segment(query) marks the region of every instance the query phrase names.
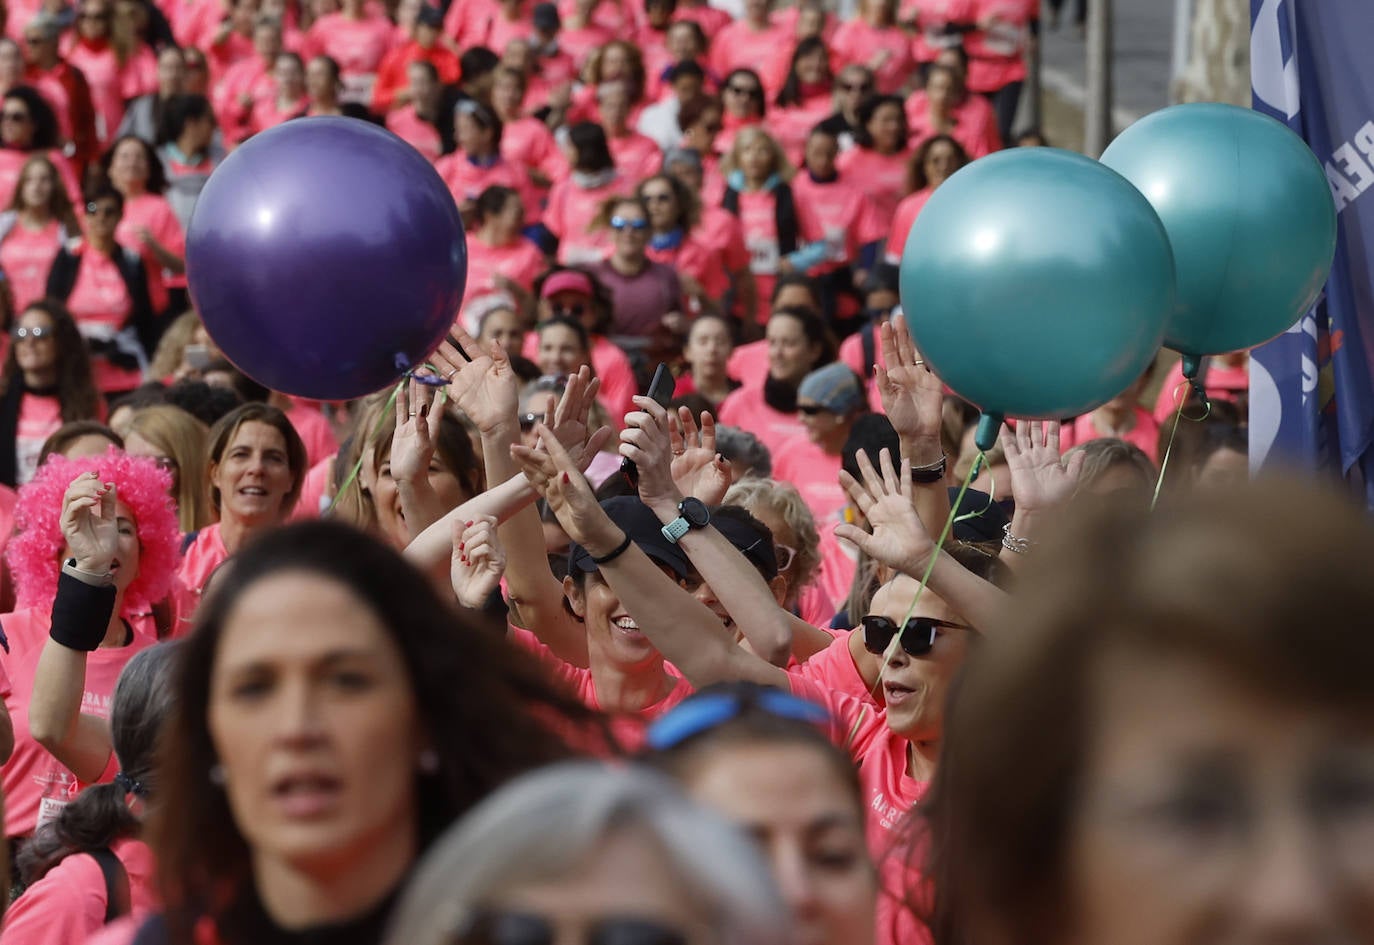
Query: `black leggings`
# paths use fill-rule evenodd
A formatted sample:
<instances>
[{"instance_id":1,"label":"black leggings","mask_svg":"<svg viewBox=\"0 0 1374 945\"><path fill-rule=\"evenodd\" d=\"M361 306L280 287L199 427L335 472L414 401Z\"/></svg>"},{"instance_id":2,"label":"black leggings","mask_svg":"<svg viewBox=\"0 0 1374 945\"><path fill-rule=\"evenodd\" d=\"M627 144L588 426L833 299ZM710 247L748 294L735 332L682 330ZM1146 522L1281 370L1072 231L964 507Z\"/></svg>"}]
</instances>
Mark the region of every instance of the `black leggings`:
<instances>
[{"instance_id":1,"label":"black leggings","mask_svg":"<svg viewBox=\"0 0 1374 945\"><path fill-rule=\"evenodd\" d=\"M1003 145L1009 147L1013 144L1012 133L1024 83L1018 80L986 95L993 107L997 120L999 132Z\"/></svg>"}]
</instances>

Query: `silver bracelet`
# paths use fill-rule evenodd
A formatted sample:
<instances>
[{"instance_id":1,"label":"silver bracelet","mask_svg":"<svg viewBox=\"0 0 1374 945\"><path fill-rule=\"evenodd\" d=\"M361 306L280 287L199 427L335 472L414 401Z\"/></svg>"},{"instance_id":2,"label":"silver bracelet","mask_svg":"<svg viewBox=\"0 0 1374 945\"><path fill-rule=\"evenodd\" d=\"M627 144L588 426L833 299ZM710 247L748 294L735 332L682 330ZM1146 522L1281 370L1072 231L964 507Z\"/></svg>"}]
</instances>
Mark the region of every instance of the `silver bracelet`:
<instances>
[{"instance_id":1,"label":"silver bracelet","mask_svg":"<svg viewBox=\"0 0 1374 945\"><path fill-rule=\"evenodd\" d=\"M1035 543L1032 539L1020 538L1012 535L1010 529L1012 524L1008 523L1003 527L1002 547L1007 550L1020 555L1028 554Z\"/></svg>"}]
</instances>

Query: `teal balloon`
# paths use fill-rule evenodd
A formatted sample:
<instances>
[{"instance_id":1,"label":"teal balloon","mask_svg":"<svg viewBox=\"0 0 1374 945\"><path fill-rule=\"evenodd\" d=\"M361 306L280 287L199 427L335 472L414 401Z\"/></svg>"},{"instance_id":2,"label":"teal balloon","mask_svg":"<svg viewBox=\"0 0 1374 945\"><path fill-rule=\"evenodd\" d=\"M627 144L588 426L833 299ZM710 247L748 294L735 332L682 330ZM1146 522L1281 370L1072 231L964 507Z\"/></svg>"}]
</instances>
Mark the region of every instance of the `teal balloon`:
<instances>
[{"instance_id":1,"label":"teal balloon","mask_svg":"<svg viewBox=\"0 0 1374 945\"><path fill-rule=\"evenodd\" d=\"M1103 154L1101 161L1130 180L1153 205L1169 234L1178 271L1178 302L1165 334L1167 346L1188 355L1211 355L1252 347L1285 332L1316 301L1330 271L1336 243L1336 211L1322 165L1301 138L1279 122L1252 110L1223 104L1185 104L1155 112L1127 128Z\"/></svg>"},{"instance_id":2,"label":"teal balloon","mask_svg":"<svg viewBox=\"0 0 1374 945\"><path fill-rule=\"evenodd\" d=\"M1174 263L1165 230L1151 206L1127 180L1094 160L1062 150L1028 147L995 153L961 168L933 193L911 229L900 264L900 294L908 325L923 359L951 389L990 415L1059 419L1093 410L1135 383L1157 353L1174 300Z\"/></svg>"}]
</instances>

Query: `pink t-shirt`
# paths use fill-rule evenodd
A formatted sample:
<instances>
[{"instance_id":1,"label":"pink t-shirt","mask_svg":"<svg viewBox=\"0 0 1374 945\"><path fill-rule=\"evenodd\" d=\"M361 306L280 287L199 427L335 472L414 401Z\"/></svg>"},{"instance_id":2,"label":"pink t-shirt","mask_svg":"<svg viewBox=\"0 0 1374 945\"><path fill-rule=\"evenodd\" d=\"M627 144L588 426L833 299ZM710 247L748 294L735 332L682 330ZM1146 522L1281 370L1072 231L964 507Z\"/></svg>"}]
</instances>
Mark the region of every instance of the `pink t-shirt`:
<instances>
[{"instance_id":1,"label":"pink t-shirt","mask_svg":"<svg viewBox=\"0 0 1374 945\"><path fill-rule=\"evenodd\" d=\"M903 0L899 9L899 20L903 22L915 22L916 34L913 44L913 53L919 63L933 63L941 50L959 47L962 35L958 32L946 32L945 27L951 23L964 24L973 22L972 0Z\"/></svg>"},{"instance_id":2,"label":"pink t-shirt","mask_svg":"<svg viewBox=\"0 0 1374 945\"><path fill-rule=\"evenodd\" d=\"M802 620L823 629L828 628L836 615L837 605L813 580L799 595L797 609Z\"/></svg>"},{"instance_id":3,"label":"pink t-shirt","mask_svg":"<svg viewBox=\"0 0 1374 945\"><path fill-rule=\"evenodd\" d=\"M21 485L31 480L36 472L41 448L48 437L63 425L58 397L26 393L21 400L15 446L16 482Z\"/></svg>"},{"instance_id":4,"label":"pink t-shirt","mask_svg":"<svg viewBox=\"0 0 1374 945\"><path fill-rule=\"evenodd\" d=\"M831 644L806 661L788 669L789 676L802 679L828 692L844 693L869 705L875 710L881 710L881 705L867 686L854 661L849 648L849 639L854 630L839 631Z\"/></svg>"},{"instance_id":5,"label":"pink t-shirt","mask_svg":"<svg viewBox=\"0 0 1374 945\"><path fill-rule=\"evenodd\" d=\"M817 183L804 171L792 179L791 185L795 201L806 205L819 224L820 235L826 242L828 252L825 262L811 272L825 273L857 261L863 246L881 239L886 235L870 197L847 176L840 176L833 182Z\"/></svg>"},{"instance_id":6,"label":"pink t-shirt","mask_svg":"<svg viewBox=\"0 0 1374 945\"><path fill-rule=\"evenodd\" d=\"M94 43L84 40L78 40L66 51L65 58L70 65L80 70L87 82L95 112L96 132L102 147L108 145L123 118L124 106L120 69L114 50L107 40L102 40Z\"/></svg>"},{"instance_id":7,"label":"pink t-shirt","mask_svg":"<svg viewBox=\"0 0 1374 945\"><path fill-rule=\"evenodd\" d=\"M951 110L954 126L947 133L961 145L972 159L984 156L1002 147L995 114L989 101L981 95L971 94L966 96L965 101ZM908 98L905 110L908 124L910 148L915 152L928 139L945 130L934 127L930 116L928 100L924 91L918 91Z\"/></svg>"},{"instance_id":8,"label":"pink t-shirt","mask_svg":"<svg viewBox=\"0 0 1374 945\"><path fill-rule=\"evenodd\" d=\"M28 888L6 911L3 936L6 945L65 945L85 942L104 927L107 904L107 888L101 868L93 856L77 853L68 856L38 882ZM161 905L156 889L156 860L152 851L144 842L134 839L120 839L111 844L111 848L122 864L128 877L131 902L130 917L135 920L146 916Z\"/></svg>"},{"instance_id":9,"label":"pink t-shirt","mask_svg":"<svg viewBox=\"0 0 1374 945\"><path fill-rule=\"evenodd\" d=\"M916 65L909 38L905 31L897 25L881 28L875 27L857 17L839 25L830 44L832 52L832 68L838 71L841 66L856 65L868 66L885 52L887 56L875 73L877 91L884 95L898 94L912 75Z\"/></svg>"},{"instance_id":10,"label":"pink t-shirt","mask_svg":"<svg viewBox=\"0 0 1374 945\"><path fill-rule=\"evenodd\" d=\"M604 201L611 197L631 193L635 182L619 177L602 186L588 189L580 187L569 177L554 184L550 191L546 208L542 220L549 232L559 239L557 258L562 265L586 265L601 261L610 250L611 241L607 231L592 229L591 222L598 214Z\"/></svg>"},{"instance_id":11,"label":"pink t-shirt","mask_svg":"<svg viewBox=\"0 0 1374 945\"><path fill-rule=\"evenodd\" d=\"M453 39L462 47L478 45L480 40L484 38L487 23L492 17L501 17L501 7L495 0L466 0L466 2L451 4L446 12L443 28L444 33ZM503 50L493 50L499 53Z\"/></svg>"},{"instance_id":12,"label":"pink t-shirt","mask_svg":"<svg viewBox=\"0 0 1374 945\"><path fill-rule=\"evenodd\" d=\"M39 230L30 230L17 220L0 245L0 264L10 284L15 311L21 311L31 303L45 297L47 277L58 252L61 228L57 220L51 220Z\"/></svg>"},{"instance_id":13,"label":"pink t-shirt","mask_svg":"<svg viewBox=\"0 0 1374 945\"><path fill-rule=\"evenodd\" d=\"M250 119L250 128L253 133L258 133L283 123L288 120L303 116L308 110L310 103L308 96L303 96L299 99L282 104L274 93L255 104Z\"/></svg>"},{"instance_id":14,"label":"pink t-shirt","mask_svg":"<svg viewBox=\"0 0 1374 945\"><path fill-rule=\"evenodd\" d=\"M320 517L329 500L325 497L329 495L337 455L332 455L315 464L307 471L302 484L301 495L291 516L292 521L311 519Z\"/></svg>"},{"instance_id":15,"label":"pink t-shirt","mask_svg":"<svg viewBox=\"0 0 1374 945\"><path fill-rule=\"evenodd\" d=\"M718 418L721 423L752 432L775 456L787 443L797 439L806 439L807 433L797 414L785 414L775 410L764 401L762 382L749 383L730 394L721 404Z\"/></svg>"},{"instance_id":16,"label":"pink t-shirt","mask_svg":"<svg viewBox=\"0 0 1374 945\"><path fill-rule=\"evenodd\" d=\"M773 25L757 30L744 19L730 23L711 37L709 57L712 71L722 82L732 70L743 68L758 70L762 64L767 62L776 48L789 42L790 38L782 27Z\"/></svg>"},{"instance_id":17,"label":"pink t-shirt","mask_svg":"<svg viewBox=\"0 0 1374 945\"><path fill-rule=\"evenodd\" d=\"M797 488L819 526L823 528L836 522L838 514L847 504L848 499L838 480L842 463L841 456L827 454L818 446L805 437L790 439L772 453L773 479L790 482Z\"/></svg>"},{"instance_id":18,"label":"pink t-shirt","mask_svg":"<svg viewBox=\"0 0 1374 945\"><path fill-rule=\"evenodd\" d=\"M260 56L256 55L231 65L212 91L212 103L222 132L230 144L238 144L253 131L253 115L258 108L274 101L276 97L276 85L273 77L271 64L265 63ZM251 100L246 104L241 100L246 96Z\"/></svg>"},{"instance_id":19,"label":"pink t-shirt","mask_svg":"<svg viewBox=\"0 0 1374 945\"><path fill-rule=\"evenodd\" d=\"M813 582L836 603L837 610L843 606L849 595L857 566L857 549L840 540L834 533L833 522L818 523L819 539L818 550L822 560Z\"/></svg>"},{"instance_id":20,"label":"pink t-shirt","mask_svg":"<svg viewBox=\"0 0 1374 945\"><path fill-rule=\"evenodd\" d=\"M171 596L178 621L173 635L179 635L189 631L194 620L201 596L213 573L229 556L221 535L219 522L199 530L195 539L186 550L178 567Z\"/></svg>"},{"instance_id":21,"label":"pink t-shirt","mask_svg":"<svg viewBox=\"0 0 1374 945\"><path fill-rule=\"evenodd\" d=\"M782 147L789 160L799 168L804 166L805 142L813 128L829 117L834 112L832 95L828 91L805 98L798 106L772 107L767 118L769 131ZM796 176L804 176L804 170Z\"/></svg>"},{"instance_id":22,"label":"pink t-shirt","mask_svg":"<svg viewBox=\"0 0 1374 945\"><path fill-rule=\"evenodd\" d=\"M537 171L550 180L566 173L566 162L559 150L552 134L544 123L530 116L524 116L504 124L501 143L501 153L506 160L524 167L528 171Z\"/></svg>"},{"instance_id":23,"label":"pink t-shirt","mask_svg":"<svg viewBox=\"0 0 1374 945\"><path fill-rule=\"evenodd\" d=\"M889 231L885 249L885 261L895 264L900 262L906 246L910 231L921 211L933 193L933 189L926 188L906 196L898 205Z\"/></svg>"},{"instance_id":24,"label":"pink t-shirt","mask_svg":"<svg viewBox=\"0 0 1374 945\"><path fill-rule=\"evenodd\" d=\"M514 243L504 246L491 246L473 234L467 239L468 261L468 275L467 290L470 295L501 288L494 279L498 276L506 278L527 290L532 290L534 280L547 267L543 254L533 243L520 236Z\"/></svg>"},{"instance_id":25,"label":"pink t-shirt","mask_svg":"<svg viewBox=\"0 0 1374 945\"><path fill-rule=\"evenodd\" d=\"M697 23L703 30L708 38L717 35L733 22L730 13L704 2L699 5L688 6L680 5L676 10L673 17L674 21L689 21Z\"/></svg>"},{"instance_id":26,"label":"pink t-shirt","mask_svg":"<svg viewBox=\"0 0 1374 945\"><path fill-rule=\"evenodd\" d=\"M184 258L185 252L185 236L179 220L164 196L146 193L132 197L126 197L123 217L116 231L116 240L123 245L139 249L146 273L150 299L155 312L165 312L169 302L168 283L171 272L167 271L151 248L144 245L140 235L140 228L147 228L161 245L171 253Z\"/></svg>"},{"instance_id":27,"label":"pink t-shirt","mask_svg":"<svg viewBox=\"0 0 1374 945\"><path fill-rule=\"evenodd\" d=\"M1 616L0 621L11 649L3 661L13 690L4 697L15 735L15 749L10 759L0 770L4 790L6 836L29 837L40 823L52 818L81 788L75 776L29 735L27 709L32 696L36 668L50 628L51 603ZM81 712L108 719L115 685L125 665L137 652L158 642L152 617L143 615L129 618L134 638L128 646L99 648L88 655ZM112 756L111 765L102 781L111 779L118 767Z\"/></svg>"},{"instance_id":28,"label":"pink t-shirt","mask_svg":"<svg viewBox=\"0 0 1374 945\"><path fill-rule=\"evenodd\" d=\"M608 144L619 176L630 181L637 182L658 173L662 162L662 152L654 140L631 129L623 137L608 137Z\"/></svg>"},{"instance_id":29,"label":"pink t-shirt","mask_svg":"<svg viewBox=\"0 0 1374 945\"><path fill-rule=\"evenodd\" d=\"M686 236L676 248L655 249L651 246L646 249L646 254L650 260L668 265L698 281L709 298L720 299L728 289L731 269L727 265L724 252L719 248L708 245L699 234L700 226Z\"/></svg>"},{"instance_id":30,"label":"pink t-shirt","mask_svg":"<svg viewBox=\"0 0 1374 945\"><path fill-rule=\"evenodd\" d=\"M585 67L589 57L594 50L615 38L614 33L593 22L586 27L560 30L557 39L560 51L571 57L579 70Z\"/></svg>"},{"instance_id":31,"label":"pink t-shirt","mask_svg":"<svg viewBox=\"0 0 1374 945\"><path fill-rule=\"evenodd\" d=\"M531 223L537 219L538 201L528 174L522 166L497 156L493 163L485 166L473 163L463 152L458 151L437 159L435 166L459 205L475 200L487 187L499 185L513 189L521 196L526 212L526 223Z\"/></svg>"},{"instance_id":32,"label":"pink t-shirt","mask_svg":"<svg viewBox=\"0 0 1374 945\"><path fill-rule=\"evenodd\" d=\"M843 177L860 187L873 201L875 211L884 228L890 225L898 204L907 192L908 167L911 156L909 150L886 156L868 148L856 147L841 153L837 161L837 167Z\"/></svg>"},{"instance_id":33,"label":"pink t-shirt","mask_svg":"<svg viewBox=\"0 0 1374 945\"><path fill-rule=\"evenodd\" d=\"M305 44L310 56L322 53L329 55L339 64L341 72L345 78L364 76L376 73L383 57L391 47L395 39L393 25L383 16L368 16L358 20L353 20L339 12L325 15L315 22L306 33Z\"/></svg>"},{"instance_id":34,"label":"pink t-shirt","mask_svg":"<svg viewBox=\"0 0 1374 945\"><path fill-rule=\"evenodd\" d=\"M329 421L316 404L293 398L291 407L286 411L288 419L305 445L308 464L314 465L335 454L339 447Z\"/></svg>"},{"instance_id":35,"label":"pink t-shirt","mask_svg":"<svg viewBox=\"0 0 1374 945\"><path fill-rule=\"evenodd\" d=\"M730 376L742 379L747 386L761 387L769 366L768 340L762 339L737 346L733 351L727 363L727 372Z\"/></svg>"},{"instance_id":36,"label":"pink t-shirt","mask_svg":"<svg viewBox=\"0 0 1374 945\"><path fill-rule=\"evenodd\" d=\"M534 655L539 662L550 670L555 680L569 689L575 698L594 711L607 711L598 700L591 669L572 666L558 657L530 631L512 626L508 629L512 639L518 646ZM668 674L674 681L673 687L665 697L649 706L632 713L612 713L609 723L612 733L622 748L632 753L643 749L648 726L656 719L675 707L693 693L694 689L684 678Z\"/></svg>"},{"instance_id":37,"label":"pink t-shirt","mask_svg":"<svg viewBox=\"0 0 1374 945\"><path fill-rule=\"evenodd\" d=\"M991 17L998 21L988 30L974 30L964 36L964 45L969 55L968 88L973 92L992 93L1013 82L1024 80L1027 74L1025 52L1030 36L1029 23L1040 15L1040 0L971 0L974 20L979 21Z\"/></svg>"},{"instance_id":38,"label":"pink t-shirt","mask_svg":"<svg viewBox=\"0 0 1374 945\"><path fill-rule=\"evenodd\" d=\"M781 259L776 213L776 197L772 191L740 191L738 202L738 216L750 261L749 265L757 287L757 305L754 315L759 324L766 323L770 308L770 299L777 276ZM802 205L794 201L797 210L799 243L804 240L803 209Z\"/></svg>"},{"instance_id":39,"label":"pink t-shirt","mask_svg":"<svg viewBox=\"0 0 1374 945\"><path fill-rule=\"evenodd\" d=\"M1160 424L1149 411L1137 405L1133 410L1135 422L1131 430L1117 437L1138 447L1154 462L1158 462L1158 445ZM1077 418L1070 424L1066 424L1061 430L1061 449L1066 451L1086 442L1113 435L1099 430L1093 419L1094 413L1088 413Z\"/></svg>"},{"instance_id":40,"label":"pink t-shirt","mask_svg":"<svg viewBox=\"0 0 1374 945\"><path fill-rule=\"evenodd\" d=\"M74 286L67 300L67 306L83 336L89 339L108 340L125 326L132 314L133 302L119 269L112 259L83 245L79 250L81 262ZM103 393L131 390L142 382L139 370L117 367L104 358L94 358L92 365L97 388Z\"/></svg>"},{"instance_id":41,"label":"pink t-shirt","mask_svg":"<svg viewBox=\"0 0 1374 945\"><path fill-rule=\"evenodd\" d=\"M402 107L392 109L386 116L386 128L411 145L431 162L436 162L441 155L442 145L440 134L434 125L417 114L413 105L407 105Z\"/></svg>"}]
</instances>

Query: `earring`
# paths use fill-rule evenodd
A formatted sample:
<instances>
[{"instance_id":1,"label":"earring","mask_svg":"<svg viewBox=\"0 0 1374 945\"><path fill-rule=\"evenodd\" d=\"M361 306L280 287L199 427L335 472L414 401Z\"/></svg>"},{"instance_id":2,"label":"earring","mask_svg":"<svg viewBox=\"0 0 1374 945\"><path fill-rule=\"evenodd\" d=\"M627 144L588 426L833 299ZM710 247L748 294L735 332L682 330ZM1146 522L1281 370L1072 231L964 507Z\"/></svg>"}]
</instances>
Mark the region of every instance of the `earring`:
<instances>
[{"instance_id":1,"label":"earring","mask_svg":"<svg viewBox=\"0 0 1374 945\"><path fill-rule=\"evenodd\" d=\"M214 785L222 788L226 782L226 775L225 770L222 764L216 763L211 766L208 773L208 779Z\"/></svg>"},{"instance_id":2,"label":"earring","mask_svg":"<svg viewBox=\"0 0 1374 945\"><path fill-rule=\"evenodd\" d=\"M432 749L425 749L420 754L418 760L418 767L423 774L432 775L438 771L440 766L440 760L436 751Z\"/></svg>"}]
</instances>

